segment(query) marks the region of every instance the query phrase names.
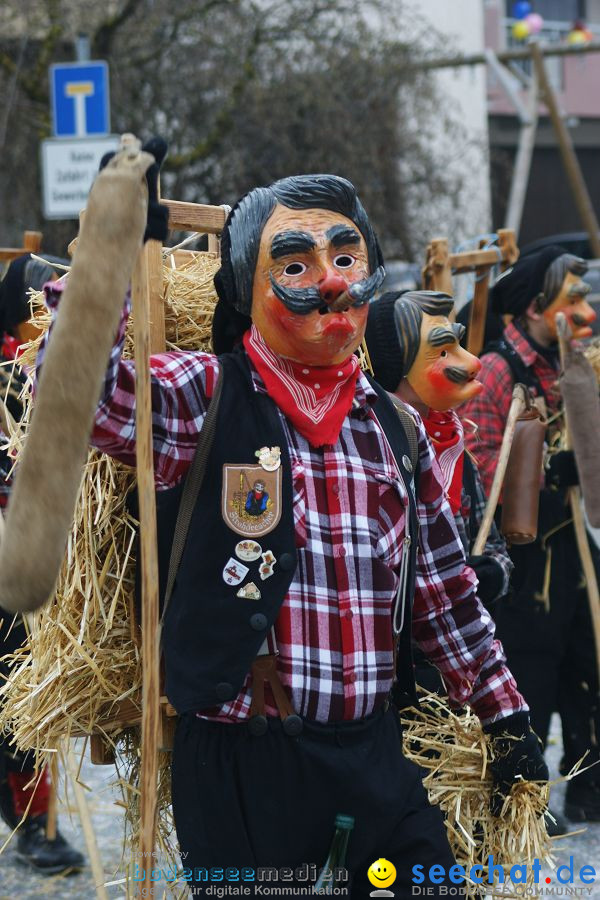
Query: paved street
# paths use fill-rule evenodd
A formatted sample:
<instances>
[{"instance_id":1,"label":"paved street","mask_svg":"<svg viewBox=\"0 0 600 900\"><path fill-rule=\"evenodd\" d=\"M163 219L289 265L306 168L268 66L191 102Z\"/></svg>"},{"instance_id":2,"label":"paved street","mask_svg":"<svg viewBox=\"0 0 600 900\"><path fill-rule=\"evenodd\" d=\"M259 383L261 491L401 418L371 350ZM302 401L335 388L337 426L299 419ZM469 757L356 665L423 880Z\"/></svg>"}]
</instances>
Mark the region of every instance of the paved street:
<instances>
[{"instance_id":1,"label":"paved street","mask_svg":"<svg viewBox=\"0 0 600 900\"><path fill-rule=\"evenodd\" d=\"M92 790L86 793L98 840L107 882L113 882L122 877L121 852L122 814L115 802L120 795L109 785L115 774L112 767L96 767L87 762L83 765L81 781ZM46 878L32 873L17 861L10 845L0 857L0 900L94 900L93 879L89 870L67 878ZM583 865L593 865L600 875L600 823L588 827L585 833L557 841L557 865L569 864L569 856L573 856L574 873L578 873ZM85 852L84 842L76 817L70 818L64 807L60 814L60 829L80 849ZM560 734L556 718L553 730L553 742L547 752L552 776L556 775L560 752ZM584 890L578 896L600 898L600 877L595 885L584 885L577 878L574 884ZM125 897L124 887L113 884L106 888L108 898ZM554 873L544 872L552 881L548 888L554 888L556 896L565 896L566 887L558 887ZM563 784L554 790L552 805L557 809L562 809ZM8 836L8 830L0 822L0 842L4 842ZM158 890L154 896L160 898L161 894ZM549 892L541 896L553 896Z\"/></svg>"}]
</instances>

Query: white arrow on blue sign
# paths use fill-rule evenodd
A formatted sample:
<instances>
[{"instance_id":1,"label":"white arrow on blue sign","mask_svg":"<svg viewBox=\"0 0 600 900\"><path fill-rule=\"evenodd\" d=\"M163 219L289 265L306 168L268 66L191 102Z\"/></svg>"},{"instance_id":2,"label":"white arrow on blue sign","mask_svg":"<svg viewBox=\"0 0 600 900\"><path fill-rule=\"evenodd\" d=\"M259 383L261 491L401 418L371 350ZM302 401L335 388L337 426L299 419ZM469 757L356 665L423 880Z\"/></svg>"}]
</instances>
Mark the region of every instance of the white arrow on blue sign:
<instances>
[{"instance_id":1,"label":"white arrow on blue sign","mask_svg":"<svg viewBox=\"0 0 600 900\"><path fill-rule=\"evenodd\" d=\"M51 102L53 123L53 132L56 137L70 138L97 137L107 135L110 131L109 84L108 75L108 65L106 61L91 61L83 63L64 63L51 65L49 70Z\"/></svg>"}]
</instances>

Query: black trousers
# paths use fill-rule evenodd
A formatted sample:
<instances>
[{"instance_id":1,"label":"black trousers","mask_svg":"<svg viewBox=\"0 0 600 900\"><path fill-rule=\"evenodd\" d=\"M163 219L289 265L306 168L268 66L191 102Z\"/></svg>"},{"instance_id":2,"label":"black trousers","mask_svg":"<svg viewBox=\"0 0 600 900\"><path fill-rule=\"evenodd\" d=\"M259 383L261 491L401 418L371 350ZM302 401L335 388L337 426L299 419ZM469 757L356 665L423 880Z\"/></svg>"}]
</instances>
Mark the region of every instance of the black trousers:
<instances>
[{"instance_id":1,"label":"black trousers","mask_svg":"<svg viewBox=\"0 0 600 900\"><path fill-rule=\"evenodd\" d=\"M375 889L366 878L369 865L383 857L396 867L397 879L389 888L397 898L413 897L413 866L422 865L425 878L420 887L433 885L427 878L431 865L442 865L446 873L454 863L440 811L429 805L418 768L402 756L400 722L392 707L360 722L323 725L305 722L302 734L292 738L283 733L280 720L270 720L267 734L253 737L245 724L235 725L208 722L190 714L180 719L175 739L172 775L173 809L184 868L236 867L287 867L314 866L317 872L323 867L332 841L335 817L339 812L356 818L350 838L346 863L350 876L348 897L365 898ZM204 890L195 885L195 893L203 896Z\"/></svg>"},{"instance_id":2,"label":"black trousers","mask_svg":"<svg viewBox=\"0 0 600 900\"><path fill-rule=\"evenodd\" d=\"M549 542L552 552L548 612L538 598L543 584L546 557L537 544L510 549L515 565L514 582L515 588L512 600L499 604L495 612L497 634L505 649L509 667L516 679L518 687L529 704L532 727L545 744L547 739L552 712L559 712L562 721L564 756L564 768L569 769L587 752L586 766L599 759L600 711L596 655L587 591L582 582L582 574L572 526L567 526L556 533ZM600 781L600 767L595 767L579 776L578 783ZM593 546L592 553L598 572L599 554Z\"/></svg>"}]
</instances>

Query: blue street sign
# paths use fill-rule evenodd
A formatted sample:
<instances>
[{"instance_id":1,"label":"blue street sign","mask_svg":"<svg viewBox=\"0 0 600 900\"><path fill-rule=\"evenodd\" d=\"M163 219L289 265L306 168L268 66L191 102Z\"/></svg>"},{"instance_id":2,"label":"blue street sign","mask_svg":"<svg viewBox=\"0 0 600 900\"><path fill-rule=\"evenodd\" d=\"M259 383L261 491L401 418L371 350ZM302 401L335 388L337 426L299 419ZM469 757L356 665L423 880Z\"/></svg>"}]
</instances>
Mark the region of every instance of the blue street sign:
<instances>
[{"instance_id":1,"label":"blue street sign","mask_svg":"<svg viewBox=\"0 0 600 900\"><path fill-rule=\"evenodd\" d=\"M86 63L57 64L51 65L49 69L53 127L55 137L67 137L78 138L108 135L110 129L108 65L106 61L91 61Z\"/></svg>"}]
</instances>

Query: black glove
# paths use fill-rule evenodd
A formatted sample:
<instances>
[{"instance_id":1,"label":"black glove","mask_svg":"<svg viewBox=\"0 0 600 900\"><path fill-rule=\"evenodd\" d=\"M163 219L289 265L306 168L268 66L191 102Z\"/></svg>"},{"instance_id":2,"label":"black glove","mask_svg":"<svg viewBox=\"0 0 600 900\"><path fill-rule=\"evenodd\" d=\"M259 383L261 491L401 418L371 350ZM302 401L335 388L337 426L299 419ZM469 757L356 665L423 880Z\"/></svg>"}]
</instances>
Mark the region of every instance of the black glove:
<instances>
[{"instance_id":1,"label":"black glove","mask_svg":"<svg viewBox=\"0 0 600 900\"><path fill-rule=\"evenodd\" d=\"M519 712L484 727L484 731L491 737L492 760L490 764L493 780L493 786L490 802L490 812L496 817L500 816L504 802L509 795L517 775L528 781L547 781L549 777L548 768L544 759L539 739L530 728L528 712Z\"/></svg>"},{"instance_id":2,"label":"black glove","mask_svg":"<svg viewBox=\"0 0 600 900\"><path fill-rule=\"evenodd\" d=\"M573 450L563 450L552 454L549 459L546 472L546 483L547 487L564 488L579 485L579 479Z\"/></svg>"},{"instance_id":3,"label":"black glove","mask_svg":"<svg viewBox=\"0 0 600 900\"><path fill-rule=\"evenodd\" d=\"M475 555L467 557L467 563L474 571L479 581L477 589L477 595L482 602L487 607L491 607L502 591L505 576L502 567L498 561L491 556L481 555Z\"/></svg>"},{"instance_id":4,"label":"black glove","mask_svg":"<svg viewBox=\"0 0 600 900\"><path fill-rule=\"evenodd\" d=\"M162 242L166 239L168 232L168 207L160 203L158 199L158 179L161 165L166 155L168 146L165 140L161 137L155 136L141 146L142 151L150 153L155 159L155 163L150 166L146 173L146 177L148 188L148 207L147 222L143 240L145 242L151 238ZM104 154L100 162L99 171L101 171L115 155L115 151Z\"/></svg>"}]
</instances>

